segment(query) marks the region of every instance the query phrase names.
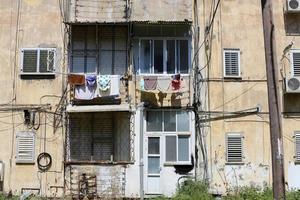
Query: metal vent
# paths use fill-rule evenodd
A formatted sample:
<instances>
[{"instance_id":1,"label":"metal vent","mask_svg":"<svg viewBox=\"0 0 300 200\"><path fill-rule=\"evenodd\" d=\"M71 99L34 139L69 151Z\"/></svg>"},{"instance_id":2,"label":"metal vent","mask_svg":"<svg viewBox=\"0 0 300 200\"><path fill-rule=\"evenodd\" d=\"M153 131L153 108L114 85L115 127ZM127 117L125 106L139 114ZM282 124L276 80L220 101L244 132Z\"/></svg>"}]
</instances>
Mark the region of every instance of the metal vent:
<instances>
[{"instance_id":1,"label":"metal vent","mask_svg":"<svg viewBox=\"0 0 300 200\"><path fill-rule=\"evenodd\" d=\"M296 132L295 135L295 157L296 161L300 161L300 132Z\"/></svg>"},{"instance_id":2,"label":"metal vent","mask_svg":"<svg viewBox=\"0 0 300 200\"><path fill-rule=\"evenodd\" d=\"M21 133L17 133L17 154L16 159L17 163L30 163L34 162L34 158L35 154L34 155L35 149L35 140L34 133L30 132L19 132Z\"/></svg>"},{"instance_id":3,"label":"metal vent","mask_svg":"<svg viewBox=\"0 0 300 200\"><path fill-rule=\"evenodd\" d=\"M300 76L300 52L293 52L292 55L293 63L292 61L293 67L293 72L294 76Z\"/></svg>"},{"instance_id":4,"label":"metal vent","mask_svg":"<svg viewBox=\"0 0 300 200\"><path fill-rule=\"evenodd\" d=\"M300 89L299 88L300 84L299 80L295 78L292 78L288 80L288 85L289 89L294 90Z\"/></svg>"},{"instance_id":5,"label":"metal vent","mask_svg":"<svg viewBox=\"0 0 300 200\"><path fill-rule=\"evenodd\" d=\"M296 0L290 0L288 4L289 4L289 7L293 9L297 9L299 6L299 2Z\"/></svg>"},{"instance_id":6,"label":"metal vent","mask_svg":"<svg viewBox=\"0 0 300 200\"><path fill-rule=\"evenodd\" d=\"M224 60L225 76L232 77L239 77L240 75L240 57L239 59L240 54L239 50L224 50Z\"/></svg>"},{"instance_id":7,"label":"metal vent","mask_svg":"<svg viewBox=\"0 0 300 200\"><path fill-rule=\"evenodd\" d=\"M227 137L227 162L242 162L243 160L242 142L242 136L239 134L228 134Z\"/></svg>"}]
</instances>

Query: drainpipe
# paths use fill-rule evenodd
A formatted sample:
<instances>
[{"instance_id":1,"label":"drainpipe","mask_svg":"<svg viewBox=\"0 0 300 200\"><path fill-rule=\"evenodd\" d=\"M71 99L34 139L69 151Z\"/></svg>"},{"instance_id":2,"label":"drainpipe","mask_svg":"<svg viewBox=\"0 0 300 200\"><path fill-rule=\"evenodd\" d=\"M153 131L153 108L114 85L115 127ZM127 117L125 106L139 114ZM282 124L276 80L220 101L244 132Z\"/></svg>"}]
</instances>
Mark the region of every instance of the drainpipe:
<instances>
[{"instance_id":1,"label":"drainpipe","mask_svg":"<svg viewBox=\"0 0 300 200\"><path fill-rule=\"evenodd\" d=\"M140 123L139 134L140 136L139 155L140 153L139 157L140 175L140 199L144 200L144 168L143 151L143 139L144 141L143 133L144 127L143 129L144 120L143 122L144 110L144 106L141 106L139 110Z\"/></svg>"}]
</instances>

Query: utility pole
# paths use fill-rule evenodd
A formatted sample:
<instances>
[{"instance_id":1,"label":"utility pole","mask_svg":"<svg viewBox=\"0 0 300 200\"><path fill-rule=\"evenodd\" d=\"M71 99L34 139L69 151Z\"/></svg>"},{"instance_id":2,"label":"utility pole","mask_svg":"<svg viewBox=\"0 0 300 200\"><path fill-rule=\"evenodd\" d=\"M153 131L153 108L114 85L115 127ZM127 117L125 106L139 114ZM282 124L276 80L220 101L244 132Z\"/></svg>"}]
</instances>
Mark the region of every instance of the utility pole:
<instances>
[{"instance_id":1,"label":"utility pole","mask_svg":"<svg viewBox=\"0 0 300 200\"><path fill-rule=\"evenodd\" d=\"M273 195L275 200L285 200L285 189L284 166L282 136L281 112L278 85L278 70L275 52L276 52L276 48L274 34L274 29L272 7L272 0L261 0L262 11L263 25L264 35L265 51L266 69L267 77L268 99L269 110L270 128L271 149L272 153L272 167L273 189Z\"/></svg>"}]
</instances>

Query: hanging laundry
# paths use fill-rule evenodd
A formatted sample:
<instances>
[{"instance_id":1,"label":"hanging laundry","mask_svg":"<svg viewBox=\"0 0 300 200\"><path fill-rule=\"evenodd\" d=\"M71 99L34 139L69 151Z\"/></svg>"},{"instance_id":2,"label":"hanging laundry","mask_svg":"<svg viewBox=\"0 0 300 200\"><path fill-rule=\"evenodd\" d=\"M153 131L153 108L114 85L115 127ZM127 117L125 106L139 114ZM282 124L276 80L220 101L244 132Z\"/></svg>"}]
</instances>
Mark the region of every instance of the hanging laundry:
<instances>
[{"instance_id":1,"label":"hanging laundry","mask_svg":"<svg viewBox=\"0 0 300 200\"><path fill-rule=\"evenodd\" d=\"M113 96L119 96L120 94L120 76L118 75L111 75L111 79L110 84L111 82L110 95Z\"/></svg>"},{"instance_id":2,"label":"hanging laundry","mask_svg":"<svg viewBox=\"0 0 300 200\"><path fill-rule=\"evenodd\" d=\"M86 75L86 77L85 77L87 85L92 87L95 86L96 86L96 82L97 76L95 75Z\"/></svg>"},{"instance_id":3,"label":"hanging laundry","mask_svg":"<svg viewBox=\"0 0 300 200\"><path fill-rule=\"evenodd\" d=\"M145 90L145 85L144 80L141 76L140 81L140 90Z\"/></svg>"},{"instance_id":4,"label":"hanging laundry","mask_svg":"<svg viewBox=\"0 0 300 200\"><path fill-rule=\"evenodd\" d=\"M68 74L68 83L72 85L85 85L85 77L84 75L76 74Z\"/></svg>"},{"instance_id":5,"label":"hanging laundry","mask_svg":"<svg viewBox=\"0 0 300 200\"><path fill-rule=\"evenodd\" d=\"M87 85L83 85L81 86L76 86L75 89L75 99L84 100L89 100L93 99L97 97L96 91L96 87Z\"/></svg>"},{"instance_id":6,"label":"hanging laundry","mask_svg":"<svg viewBox=\"0 0 300 200\"><path fill-rule=\"evenodd\" d=\"M166 77L164 76L162 77L158 77L157 86L159 91L163 92L167 93L166 92L170 90L171 81L170 77Z\"/></svg>"},{"instance_id":7,"label":"hanging laundry","mask_svg":"<svg viewBox=\"0 0 300 200\"><path fill-rule=\"evenodd\" d=\"M111 79L110 75L100 75L97 77L98 81L97 79L99 90L102 91L106 91L110 89L111 83Z\"/></svg>"},{"instance_id":8,"label":"hanging laundry","mask_svg":"<svg viewBox=\"0 0 300 200\"><path fill-rule=\"evenodd\" d=\"M177 75L172 76L172 81L171 82L173 91L174 90L179 90L180 88L181 81L181 77L180 74L175 74Z\"/></svg>"},{"instance_id":9,"label":"hanging laundry","mask_svg":"<svg viewBox=\"0 0 300 200\"><path fill-rule=\"evenodd\" d=\"M98 83L99 91L98 89L99 95L99 97L112 96L119 96L120 94L120 76L118 75L110 75L109 78L110 78L108 82L109 82L109 88L105 88L106 90L101 89L99 81L100 81L100 76L98 79ZM106 80L105 80L106 82L108 81ZM102 87L104 87L103 85Z\"/></svg>"},{"instance_id":10,"label":"hanging laundry","mask_svg":"<svg viewBox=\"0 0 300 200\"><path fill-rule=\"evenodd\" d=\"M155 90L157 87L157 77L155 76L145 76L144 79L144 86L145 90Z\"/></svg>"}]
</instances>

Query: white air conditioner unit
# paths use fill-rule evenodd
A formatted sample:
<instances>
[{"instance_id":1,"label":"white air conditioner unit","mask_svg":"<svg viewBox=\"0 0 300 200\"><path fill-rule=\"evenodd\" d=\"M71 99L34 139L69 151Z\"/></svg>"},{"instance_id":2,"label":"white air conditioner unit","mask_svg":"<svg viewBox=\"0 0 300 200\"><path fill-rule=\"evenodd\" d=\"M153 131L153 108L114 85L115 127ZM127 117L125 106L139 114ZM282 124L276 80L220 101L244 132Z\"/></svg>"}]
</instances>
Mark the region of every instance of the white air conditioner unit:
<instances>
[{"instance_id":1,"label":"white air conditioner unit","mask_svg":"<svg viewBox=\"0 0 300 200\"><path fill-rule=\"evenodd\" d=\"M300 12L300 0L287 0L287 11L290 12Z\"/></svg>"},{"instance_id":2,"label":"white air conditioner unit","mask_svg":"<svg viewBox=\"0 0 300 200\"><path fill-rule=\"evenodd\" d=\"M293 77L291 78L286 78L285 85L285 92L288 93L300 93L300 77Z\"/></svg>"}]
</instances>

